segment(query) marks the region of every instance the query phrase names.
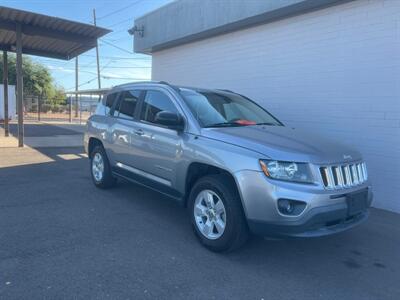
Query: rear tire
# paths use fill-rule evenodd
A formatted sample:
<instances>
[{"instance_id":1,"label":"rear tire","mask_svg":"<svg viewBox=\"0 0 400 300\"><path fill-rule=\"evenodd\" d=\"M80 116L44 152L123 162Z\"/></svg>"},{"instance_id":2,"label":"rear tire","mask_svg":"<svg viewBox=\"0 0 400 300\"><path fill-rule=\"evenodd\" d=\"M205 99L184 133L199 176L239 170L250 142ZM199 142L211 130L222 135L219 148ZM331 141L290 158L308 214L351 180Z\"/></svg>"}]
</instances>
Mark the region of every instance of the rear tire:
<instances>
[{"instance_id":1,"label":"rear tire","mask_svg":"<svg viewBox=\"0 0 400 300\"><path fill-rule=\"evenodd\" d=\"M195 184L190 192L188 208L193 229L195 234L201 243L203 245L210 250L216 252L229 252L238 249L247 241L249 234L247 223L244 215L240 198L237 191L236 187L230 178L222 174L210 175L200 178Z\"/></svg>"},{"instance_id":2,"label":"rear tire","mask_svg":"<svg viewBox=\"0 0 400 300\"><path fill-rule=\"evenodd\" d=\"M117 178L113 177L111 169L108 158L104 149L101 145L97 145L90 154L90 168L92 180L96 187L104 189L110 188L116 185L116 179Z\"/></svg>"}]
</instances>

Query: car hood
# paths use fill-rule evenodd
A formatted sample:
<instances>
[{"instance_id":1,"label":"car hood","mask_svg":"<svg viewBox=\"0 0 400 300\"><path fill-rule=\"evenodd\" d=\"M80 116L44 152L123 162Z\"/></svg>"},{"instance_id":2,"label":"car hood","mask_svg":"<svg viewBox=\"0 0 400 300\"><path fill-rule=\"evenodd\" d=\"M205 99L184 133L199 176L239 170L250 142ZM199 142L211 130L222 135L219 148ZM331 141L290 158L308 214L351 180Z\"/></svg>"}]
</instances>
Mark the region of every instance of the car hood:
<instances>
[{"instance_id":1,"label":"car hood","mask_svg":"<svg viewBox=\"0 0 400 300\"><path fill-rule=\"evenodd\" d=\"M202 128L202 136L255 151L272 159L287 161L308 162L316 164L325 164L355 161L362 159L360 153L348 147L309 132L284 126L250 126L217 128Z\"/></svg>"}]
</instances>

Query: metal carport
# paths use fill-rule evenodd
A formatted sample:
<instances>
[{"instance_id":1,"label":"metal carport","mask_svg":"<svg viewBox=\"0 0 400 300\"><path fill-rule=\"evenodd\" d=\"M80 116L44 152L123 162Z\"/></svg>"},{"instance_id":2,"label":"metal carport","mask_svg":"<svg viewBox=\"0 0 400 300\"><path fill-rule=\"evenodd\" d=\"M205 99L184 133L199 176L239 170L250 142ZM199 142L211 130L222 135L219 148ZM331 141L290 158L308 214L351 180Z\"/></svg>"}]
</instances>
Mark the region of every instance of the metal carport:
<instances>
[{"instance_id":1,"label":"metal carport","mask_svg":"<svg viewBox=\"0 0 400 300\"><path fill-rule=\"evenodd\" d=\"M3 72L5 117L4 115L5 130L6 136L8 133L8 98L7 94L8 84L7 52L16 52L17 93L18 131L19 148L23 146L23 85L22 62L22 54L27 54L47 57L65 60L69 60L95 47L96 47L98 38L110 32L108 29L59 18L16 9L0 6L0 50L3 50L3 61L4 65Z\"/></svg>"}]
</instances>

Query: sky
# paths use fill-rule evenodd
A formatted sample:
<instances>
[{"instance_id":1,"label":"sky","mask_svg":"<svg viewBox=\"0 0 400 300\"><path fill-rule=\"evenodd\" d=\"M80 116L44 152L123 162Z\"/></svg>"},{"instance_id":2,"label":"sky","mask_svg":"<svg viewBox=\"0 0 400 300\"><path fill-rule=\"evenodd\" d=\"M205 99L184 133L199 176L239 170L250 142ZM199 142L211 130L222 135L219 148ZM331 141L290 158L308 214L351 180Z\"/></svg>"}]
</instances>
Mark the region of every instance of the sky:
<instances>
[{"instance_id":1,"label":"sky","mask_svg":"<svg viewBox=\"0 0 400 300\"><path fill-rule=\"evenodd\" d=\"M101 87L108 87L124 83L140 80L149 80L151 76L151 56L133 53L133 38L126 31L133 26L134 19L168 3L173 0L55 0L2 0L0 5L39 13L85 23L93 23L93 9L96 9L97 25L114 31L99 40L100 67L101 71ZM67 61L31 56L33 60L42 63L48 67L56 83L67 91L75 90L75 59ZM97 78L96 54L94 49L79 56L79 90L98 88Z\"/></svg>"}]
</instances>

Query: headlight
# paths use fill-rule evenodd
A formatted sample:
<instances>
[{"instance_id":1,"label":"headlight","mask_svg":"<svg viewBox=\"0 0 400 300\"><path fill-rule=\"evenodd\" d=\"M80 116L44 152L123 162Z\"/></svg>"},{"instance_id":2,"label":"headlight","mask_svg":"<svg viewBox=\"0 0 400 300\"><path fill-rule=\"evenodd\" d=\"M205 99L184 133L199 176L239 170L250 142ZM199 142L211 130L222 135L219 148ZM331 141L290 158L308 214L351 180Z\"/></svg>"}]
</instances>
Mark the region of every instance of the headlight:
<instances>
[{"instance_id":1,"label":"headlight","mask_svg":"<svg viewBox=\"0 0 400 300\"><path fill-rule=\"evenodd\" d=\"M311 171L307 163L301 163L280 161L268 160L259 160L261 168L266 176L273 179L289 181L307 183L312 183L313 181Z\"/></svg>"}]
</instances>

